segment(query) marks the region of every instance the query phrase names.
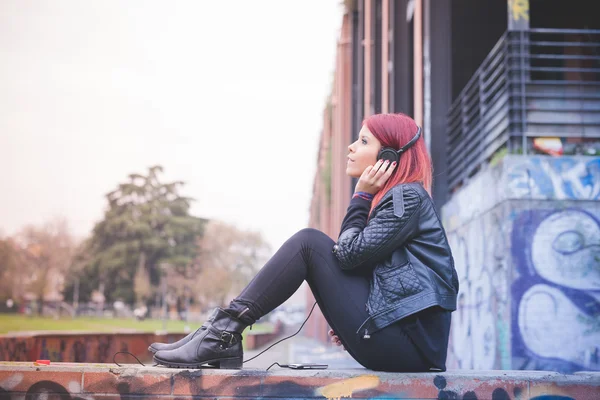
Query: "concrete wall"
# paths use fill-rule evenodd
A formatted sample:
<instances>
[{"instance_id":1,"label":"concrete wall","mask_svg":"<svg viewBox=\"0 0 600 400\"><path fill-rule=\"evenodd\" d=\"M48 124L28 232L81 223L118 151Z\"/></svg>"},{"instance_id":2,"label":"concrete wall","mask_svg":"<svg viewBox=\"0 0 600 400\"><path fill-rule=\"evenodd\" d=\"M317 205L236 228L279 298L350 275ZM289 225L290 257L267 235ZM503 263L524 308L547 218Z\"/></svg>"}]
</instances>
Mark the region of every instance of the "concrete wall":
<instances>
[{"instance_id":1,"label":"concrete wall","mask_svg":"<svg viewBox=\"0 0 600 400\"><path fill-rule=\"evenodd\" d=\"M33 366L29 363L0 363L0 399L45 399L54 398L78 400L157 399L318 399L419 399L504 400L508 399L561 400L598 400L600 393L600 375L592 372L565 375L549 372L504 372L468 373L463 371L439 374L424 373L418 374L381 373L360 369L353 370L297 371L273 368L269 371L244 369L240 370L185 370L134 365L119 367L109 364L96 365L59 363L48 366Z\"/></svg>"},{"instance_id":2,"label":"concrete wall","mask_svg":"<svg viewBox=\"0 0 600 400\"><path fill-rule=\"evenodd\" d=\"M113 356L120 351L127 351L133 354L143 362L150 362L153 355L147 350L149 345L154 342L161 342L170 343L181 339L185 334L177 334L157 335L153 333L74 333L69 332L35 333L24 335L0 335L0 360L9 361L34 361L38 359L47 359L53 362L89 362L96 363L113 362ZM135 362L134 358L125 354L116 355L115 361L127 363Z\"/></svg>"},{"instance_id":3,"label":"concrete wall","mask_svg":"<svg viewBox=\"0 0 600 400\"><path fill-rule=\"evenodd\" d=\"M152 356L147 347L154 342L172 343L184 337L186 333L179 333L157 334L149 332L121 333L59 332L51 333L33 332L29 334L13 335L0 335L0 361L34 361L40 359L50 360L54 362L103 363L112 362L116 352L124 351L129 352L143 362L151 362ZM244 349L253 350L275 340L282 333L283 327L281 323L277 323L273 332L266 333L255 333L250 330L245 330ZM126 354L120 354L115 357L115 361L119 363L129 363L136 362L134 358Z\"/></svg>"},{"instance_id":4,"label":"concrete wall","mask_svg":"<svg viewBox=\"0 0 600 400\"><path fill-rule=\"evenodd\" d=\"M570 372L580 370L600 370L600 202L600 157L575 157L521 156L509 155L497 165L479 173L465 186L455 193L443 209L442 214L460 280L459 309L453 315L448 368L499 369L537 369Z\"/></svg>"}]
</instances>

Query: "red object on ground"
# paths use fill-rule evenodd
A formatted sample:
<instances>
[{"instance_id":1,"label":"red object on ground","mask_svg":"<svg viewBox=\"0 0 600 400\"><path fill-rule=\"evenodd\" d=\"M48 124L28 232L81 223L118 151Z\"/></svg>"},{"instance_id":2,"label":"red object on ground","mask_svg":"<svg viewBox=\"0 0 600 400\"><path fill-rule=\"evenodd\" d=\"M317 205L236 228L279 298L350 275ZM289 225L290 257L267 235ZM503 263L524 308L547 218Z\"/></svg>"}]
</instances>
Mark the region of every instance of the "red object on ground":
<instances>
[{"instance_id":1,"label":"red object on ground","mask_svg":"<svg viewBox=\"0 0 600 400\"><path fill-rule=\"evenodd\" d=\"M45 365L50 365L51 360L36 360L35 363Z\"/></svg>"}]
</instances>

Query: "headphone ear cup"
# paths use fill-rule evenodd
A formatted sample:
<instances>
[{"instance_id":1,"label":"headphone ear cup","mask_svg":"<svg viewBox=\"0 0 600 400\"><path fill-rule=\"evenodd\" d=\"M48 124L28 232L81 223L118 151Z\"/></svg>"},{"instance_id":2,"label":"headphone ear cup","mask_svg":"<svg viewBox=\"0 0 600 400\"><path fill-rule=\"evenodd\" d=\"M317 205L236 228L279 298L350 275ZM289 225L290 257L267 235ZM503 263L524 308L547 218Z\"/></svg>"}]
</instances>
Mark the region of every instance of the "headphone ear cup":
<instances>
[{"instance_id":1,"label":"headphone ear cup","mask_svg":"<svg viewBox=\"0 0 600 400\"><path fill-rule=\"evenodd\" d=\"M385 147L380 150L380 152L378 156L378 160L387 160L391 163L394 162L398 162L399 158L397 151L393 149L388 147Z\"/></svg>"}]
</instances>

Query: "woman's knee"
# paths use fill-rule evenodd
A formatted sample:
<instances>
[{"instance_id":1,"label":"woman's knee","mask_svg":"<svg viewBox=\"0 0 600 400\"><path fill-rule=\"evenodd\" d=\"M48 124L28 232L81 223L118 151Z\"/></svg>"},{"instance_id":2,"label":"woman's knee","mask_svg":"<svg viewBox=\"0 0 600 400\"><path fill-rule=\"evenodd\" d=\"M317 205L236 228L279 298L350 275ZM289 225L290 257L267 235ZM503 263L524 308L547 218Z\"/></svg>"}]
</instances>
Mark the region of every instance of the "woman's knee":
<instances>
[{"instance_id":1,"label":"woman's knee","mask_svg":"<svg viewBox=\"0 0 600 400\"><path fill-rule=\"evenodd\" d=\"M330 237L321 231L313 228L303 228L296 233L293 237L305 244L314 243L318 243L331 244L333 247L334 241Z\"/></svg>"},{"instance_id":2,"label":"woman's knee","mask_svg":"<svg viewBox=\"0 0 600 400\"><path fill-rule=\"evenodd\" d=\"M333 243L333 239L332 239L324 233L317 229L311 228L304 228L295 233L293 237L300 239L304 242L319 241L329 241Z\"/></svg>"}]
</instances>

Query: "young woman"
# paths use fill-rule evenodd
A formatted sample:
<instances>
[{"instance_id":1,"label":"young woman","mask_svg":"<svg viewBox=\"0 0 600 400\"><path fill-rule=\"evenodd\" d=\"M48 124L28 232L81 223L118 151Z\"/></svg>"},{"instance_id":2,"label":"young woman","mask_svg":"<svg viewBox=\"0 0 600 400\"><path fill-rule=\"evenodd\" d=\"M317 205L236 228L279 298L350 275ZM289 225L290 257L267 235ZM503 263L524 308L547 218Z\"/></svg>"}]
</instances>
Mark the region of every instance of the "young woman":
<instances>
[{"instance_id":1,"label":"young woman","mask_svg":"<svg viewBox=\"0 0 600 400\"><path fill-rule=\"evenodd\" d=\"M420 129L412 119L402 114L382 114L369 117L364 121L358 139L350 145L346 171L349 176L359 178L342 225L337 243L319 230L303 229L289 238L241 293L224 309L217 309L201 328L173 344L154 343L149 348L158 364L174 367L196 368L206 364L222 368L241 368L243 360L241 337L243 330L287 300L306 279L331 329L332 340L346 349L353 358L368 369L383 371L445 371L451 311L455 310L459 285L446 235L429 194L432 178L431 162Z\"/></svg>"}]
</instances>

